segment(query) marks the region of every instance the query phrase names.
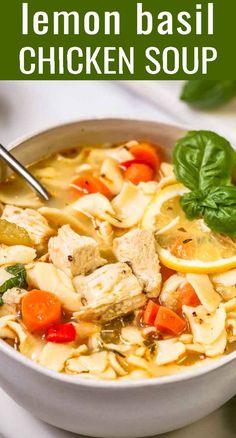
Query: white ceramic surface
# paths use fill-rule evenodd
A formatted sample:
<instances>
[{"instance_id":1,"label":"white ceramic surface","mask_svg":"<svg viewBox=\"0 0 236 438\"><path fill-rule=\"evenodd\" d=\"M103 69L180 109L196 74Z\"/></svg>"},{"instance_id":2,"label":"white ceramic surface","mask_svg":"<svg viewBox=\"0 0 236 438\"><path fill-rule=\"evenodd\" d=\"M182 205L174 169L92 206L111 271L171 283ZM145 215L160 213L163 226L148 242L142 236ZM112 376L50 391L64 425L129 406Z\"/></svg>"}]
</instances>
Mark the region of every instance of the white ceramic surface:
<instances>
[{"instance_id":1,"label":"white ceramic surface","mask_svg":"<svg viewBox=\"0 0 236 438\"><path fill-rule=\"evenodd\" d=\"M193 422L215 410L224 403L236 393L236 352L215 362L211 365L200 370L179 375L137 382L111 382L83 381L77 377L63 375L52 372L33 363L12 349L1 340L0 345L0 381L4 390L20 404L38 417L51 424L70 431L92 436L109 437L141 437L153 435L182 427ZM81 143L88 142L116 140L136 137L145 138L164 144L167 148L183 132L177 128L148 122L113 120L105 120L80 123L62 127L36 136L15 149L17 156L25 161L29 155L33 159L43 152L55 149L66 143L67 147L74 146L78 134Z\"/></svg>"},{"instance_id":2,"label":"white ceramic surface","mask_svg":"<svg viewBox=\"0 0 236 438\"><path fill-rule=\"evenodd\" d=\"M1 418L0 438L18 438L20 430L20 436L26 438L83 438L83 435L74 434L51 426L34 417L27 411L22 408L18 405L0 389L0 406L4 412ZM236 422L235 414L236 404L236 397L219 409L218 410L201 420L191 425L169 433L156 436L155 438L197 438L201 437L228 438L235 438Z\"/></svg>"}]
</instances>

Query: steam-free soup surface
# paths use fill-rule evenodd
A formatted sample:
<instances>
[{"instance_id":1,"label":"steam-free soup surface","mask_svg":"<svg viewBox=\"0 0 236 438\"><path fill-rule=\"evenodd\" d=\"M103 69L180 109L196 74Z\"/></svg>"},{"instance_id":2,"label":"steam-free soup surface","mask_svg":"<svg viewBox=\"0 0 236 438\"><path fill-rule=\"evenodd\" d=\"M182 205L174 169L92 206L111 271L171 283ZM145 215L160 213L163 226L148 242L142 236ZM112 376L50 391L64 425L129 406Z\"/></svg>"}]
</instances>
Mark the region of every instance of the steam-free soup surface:
<instances>
[{"instance_id":1,"label":"steam-free soup surface","mask_svg":"<svg viewBox=\"0 0 236 438\"><path fill-rule=\"evenodd\" d=\"M218 233L210 229L203 219L188 220L181 206L181 198L188 190L174 175L172 164L166 161L161 146L142 141L132 140L120 145L86 147L58 153L31 165L30 169L51 194L48 204L41 201L18 176L12 176L0 185L0 200L3 204L0 222L0 335L8 344L36 362L55 371L78 375L84 379L129 380L156 377L173 374L204 365L233 350L236 337L236 243L234 237Z\"/></svg>"}]
</instances>

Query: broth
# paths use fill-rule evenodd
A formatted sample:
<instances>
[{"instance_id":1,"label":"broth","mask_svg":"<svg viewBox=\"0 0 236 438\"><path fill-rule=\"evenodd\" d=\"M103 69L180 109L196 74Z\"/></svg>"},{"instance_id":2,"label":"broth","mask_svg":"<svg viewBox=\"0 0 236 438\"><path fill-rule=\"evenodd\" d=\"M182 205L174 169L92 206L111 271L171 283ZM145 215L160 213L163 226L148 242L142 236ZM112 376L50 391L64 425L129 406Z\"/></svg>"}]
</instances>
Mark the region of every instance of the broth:
<instances>
[{"instance_id":1,"label":"broth","mask_svg":"<svg viewBox=\"0 0 236 438\"><path fill-rule=\"evenodd\" d=\"M3 213L1 220L11 224L9 241L14 235L14 245L4 245L4 233L1 237L2 261L0 271L0 337L27 357L55 371L78 375L82 378L122 380L157 377L173 374L205 365L236 348L236 289L218 283L213 276L205 274L194 277L196 292L190 284L187 276L192 270L172 269L162 261L161 272L158 246L183 260L209 262L235 255L235 240L204 229L198 220L188 221L180 207L180 196L165 201L155 214L156 202L164 192L166 196L177 184L171 164L165 162L159 148L143 142L132 141L125 144L102 147L89 147L57 153L29 166L30 171L46 188L52 196L47 204L41 201L18 176L14 175L0 185L0 197ZM187 249L182 256L179 247L195 242L195 252L190 257ZM209 311L208 297L201 292L201 280L209 290L210 299L214 304ZM23 227L31 244L22 244L20 231ZM176 248L176 243L183 234L186 239Z\"/></svg>"}]
</instances>

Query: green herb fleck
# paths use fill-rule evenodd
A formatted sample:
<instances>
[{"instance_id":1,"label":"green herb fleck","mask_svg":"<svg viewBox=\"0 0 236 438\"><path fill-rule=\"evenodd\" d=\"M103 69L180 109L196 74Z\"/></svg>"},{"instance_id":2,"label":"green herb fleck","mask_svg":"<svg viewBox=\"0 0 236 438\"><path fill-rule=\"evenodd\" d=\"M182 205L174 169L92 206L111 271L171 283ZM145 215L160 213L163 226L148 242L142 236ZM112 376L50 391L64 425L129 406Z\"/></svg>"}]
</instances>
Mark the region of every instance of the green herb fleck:
<instances>
[{"instance_id":1,"label":"green herb fleck","mask_svg":"<svg viewBox=\"0 0 236 438\"><path fill-rule=\"evenodd\" d=\"M15 264L4 269L13 276L2 284L0 287L0 306L4 304L2 297L5 292L9 289L11 289L15 287L24 288L28 288L26 276L26 271L24 266L20 264Z\"/></svg>"}]
</instances>

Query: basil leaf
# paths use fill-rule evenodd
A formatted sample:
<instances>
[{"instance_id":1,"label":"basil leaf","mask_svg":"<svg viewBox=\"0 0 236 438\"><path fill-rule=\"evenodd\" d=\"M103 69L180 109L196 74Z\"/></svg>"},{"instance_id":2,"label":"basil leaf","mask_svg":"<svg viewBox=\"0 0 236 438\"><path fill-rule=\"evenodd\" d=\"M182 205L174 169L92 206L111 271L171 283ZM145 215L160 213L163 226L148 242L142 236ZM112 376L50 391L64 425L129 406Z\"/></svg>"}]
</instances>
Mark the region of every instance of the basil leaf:
<instances>
[{"instance_id":1,"label":"basil leaf","mask_svg":"<svg viewBox=\"0 0 236 438\"><path fill-rule=\"evenodd\" d=\"M21 264L18 264L7 267L5 270L7 271L7 272L17 277L20 284L19 283L19 287L27 287L26 275L26 271L24 266Z\"/></svg>"},{"instance_id":2,"label":"basil leaf","mask_svg":"<svg viewBox=\"0 0 236 438\"><path fill-rule=\"evenodd\" d=\"M232 80L218 81L220 80L192 80L186 82L182 90L180 98L191 105L201 109L210 109L218 107L228 102L236 96L236 81Z\"/></svg>"},{"instance_id":3,"label":"basil leaf","mask_svg":"<svg viewBox=\"0 0 236 438\"><path fill-rule=\"evenodd\" d=\"M195 191L187 193L181 198L181 205L188 219L192 220L196 218L203 218L205 222L211 230L231 236L236 238L236 187L232 186L213 187L208 193L201 191Z\"/></svg>"},{"instance_id":4,"label":"basil leaf","mask_svg":"<svg viewBox=\"0 0 236 438\"><path fill-rule=\"evenodd\" d=\"M0 287L0 305L4 304L3 303L1 299L1 295L3 295L7 290L12 288L15 287L23 288L27 288L26 270L25 270L24 266L20 264L15 264L17 265L13 265L6 268L5 269L7 272L13 275L10 279L4 282Z\"/></svg>"},{"instance_id":5,"label":"basil leaf","mask_svg":"<svg viewBox=\"0 0 236 438\"><path fill-rule=\"evenodd\" d=\"M3 283L0 288L0 294L4 294L7 290L18 286L18 279L17 277L13 277Z\"/></svg>"},{"instance_id":6,"label":"basil leaf","mask_svg":"<svg viewBox=\"0 0 236 438\"><path fill-rule=\"evenodd\" d=\"M202 205L202 203L204 199L204 192L200 191L193 191L188 193L187 193L182 196L180 202L180 204L186 215L187 219L192 220L196 218L201 218L203 215L204 208Z\"/></svg>"},{"instance_id":7,"label":"basil leaf","mask_svg":"<svg viewBox=\"0 0 236 438\"><path fill-rule=\"evenodd\" d=\"M235 186L236 184L236 152L234 152L234 164L232 172L232 182Z\"/></svg>"},{"instance_id":8,"label":"basil leaf","mask_svg":"<svg viewBox=\"0 0 236 438\"><path fill-rule=\"evenodd\" d=\"M210 131L189 131L184 137L177 141L173 153L174 171L177 179L187 187L192 190L206 190L211 188L211 187L230 184L232 171L235 163L236 154L228 141L217 134Z\"/></svg>"},{"instance_id":9,"label":"basil leaf","mask_svg":"<svg viewBox=\"0 0 236 438\"><path fill-rule=\"evenodd\" d=\"M204 210L203 217L205 222L213 231L225 234L236 238L236 187L227 186L225 187L217 187L212 189L208 194L202 204Z\"/></svg>"},{"instance_id":10,"label":"basil leaf","mask_svg":"<svg viewBox=\"0 0 236 438\"><path fill-rule=\"evenodd\" d=\"M215 208L220 208L222 205L227 206L232 206L236 205L236 187L234 186L222 186L218 187L213 187L209 192L205 198L203 202L204 207Z\"/></svg>"}]
</instances>

